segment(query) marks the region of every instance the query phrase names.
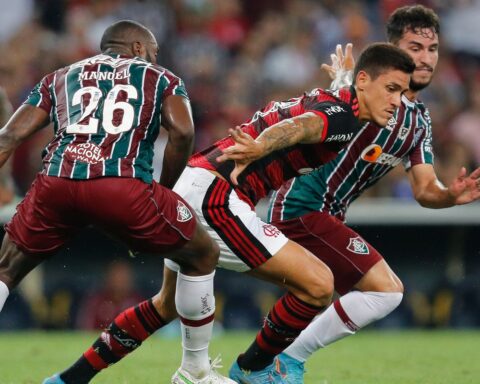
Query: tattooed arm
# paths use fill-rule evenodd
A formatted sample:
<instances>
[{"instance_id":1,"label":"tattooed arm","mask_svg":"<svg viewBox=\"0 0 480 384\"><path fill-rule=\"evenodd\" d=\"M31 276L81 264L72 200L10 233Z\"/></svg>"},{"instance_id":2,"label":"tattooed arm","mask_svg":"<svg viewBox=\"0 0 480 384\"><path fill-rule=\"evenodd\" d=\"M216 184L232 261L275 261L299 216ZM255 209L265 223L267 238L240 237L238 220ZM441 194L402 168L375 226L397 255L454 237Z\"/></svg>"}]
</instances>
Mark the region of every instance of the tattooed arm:
<instances>
[{"instance_id":1,"label":"tattooed arm","mask_svg":"<svg viewBox=\"0 0 480 384\"><path fill-rule=\"evenodd\" d=\"M321 116L312 112L306 112L304 114L280 121L266 129L255 139L243 131L238 127L230 130L230 134L235 142L235 144L223 150L223 154L216 159L220 162L230 160L234 160L236 164L235 168L231 175L232 182L237 185L237 176L251 163L277 150L298 144L298 143L311 144L322 141L324 134L324 121Z\"/></svg>"}]
</instances>

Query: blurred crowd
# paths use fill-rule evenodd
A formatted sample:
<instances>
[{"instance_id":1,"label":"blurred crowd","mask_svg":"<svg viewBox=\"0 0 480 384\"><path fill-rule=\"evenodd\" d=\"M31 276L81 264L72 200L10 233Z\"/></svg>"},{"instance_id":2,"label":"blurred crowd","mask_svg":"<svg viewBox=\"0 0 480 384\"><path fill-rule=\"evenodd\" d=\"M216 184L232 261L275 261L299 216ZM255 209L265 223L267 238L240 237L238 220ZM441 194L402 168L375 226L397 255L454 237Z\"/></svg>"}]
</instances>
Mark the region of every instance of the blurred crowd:
<instances>
[{"instance_id":1,"label":"blurred crowd","mask_svg":"<svg viewBox=\"0 0 480 384\"><path fill-rule=\"evenodd\" d=\"M160 45L159 63L185 79L193 107L197 133L195 146L202 148L225 134L227 129L247 120L255 110L270 100L290 98L317 86L328 87L329 79L320 69L320 64L328 61L337 43L353 42L356 55L368 42L385 40L384 25L388 16L395 7L415 3L411 1L387 0L340 1L327 0L22 0L0 0L0 46L3 53L0 59L0 85L13 106L18 107L24 100L33 86L48 72L99 52L99 40L105 28L115 20L127 18L137 20L153 30ZM432 0L416 2L434 8L442 19L440 60L433 84L420 95L432 112L437 170L442 180L448 182L462 165L472 166L480 162L480 136L477 132L480 121L480 95L476 91L480 81L480 41L476 39L480 12L480 0ZM20 196L25 192L39 168L41 148L51 138L51 130L46 129L17 151L11 165L12 181L3 176L1 186L8 193L0 192L0 205L11 197L13 185ZM400 167L370 192L370 196L412 197Z\"/></svg>"}]
</instances>

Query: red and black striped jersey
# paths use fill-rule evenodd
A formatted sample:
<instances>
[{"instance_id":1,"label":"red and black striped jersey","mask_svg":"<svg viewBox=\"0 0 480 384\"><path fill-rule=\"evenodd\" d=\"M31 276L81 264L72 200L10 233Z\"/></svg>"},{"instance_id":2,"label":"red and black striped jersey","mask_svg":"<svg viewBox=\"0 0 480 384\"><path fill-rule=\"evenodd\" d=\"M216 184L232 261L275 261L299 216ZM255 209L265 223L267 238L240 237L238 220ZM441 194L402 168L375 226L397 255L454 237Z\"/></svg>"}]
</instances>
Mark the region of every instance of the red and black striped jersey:
<instances>
[{"instance_id":1,"label":"red and black striped jersey","mask_svg":"<svg viewBox=\"0 0 480 384\"><path fill-rule=\"evenodd\" d=\"M282 120L301 115L307 112L313 112L321 116L324 122L324 128L321 142L314 144L299 144L276 151L250 164L239 177L239 187L251 200L255 204L272 190L276 190L287 180L298 175L307 173L321 165L333 159L341 148L353 137L360 128L360 123L358 119L358 102L354 88L350 87L335 91L324 90L317 88L298 97L285 101L272 101L265 108L256 112L249 121L241 125L241 129L255 139L267 128ZM234 144L233 139L229 136L216 142L204 150L193 155L190 159L188 165L192 167L200 167L217 172L230 182L230 174L234 167L234 161L219 163L215 159L222 154L222 150Z\"/></svg>"},{"instance_id":2,"label":"red and black striped jersey","mask_svg":"<svg viewBox=\"0 0 480 384\"><path fill-rule=\"evenodd\" d=\"M31 93L25 103L44 109L49 114L54 126L54 138L46 147L43 154L44 171L47 175L77 179L88 179L105 176L132 177L138 178L148 183L152 181L152 163L154 143L159 131L161 122L161 108L164 100L171 95L178 95L188 97L182 80L161 66L150 63L140 58L106 54L101 54L60 69L44 77Z\"/></svg>"}]
</instances>

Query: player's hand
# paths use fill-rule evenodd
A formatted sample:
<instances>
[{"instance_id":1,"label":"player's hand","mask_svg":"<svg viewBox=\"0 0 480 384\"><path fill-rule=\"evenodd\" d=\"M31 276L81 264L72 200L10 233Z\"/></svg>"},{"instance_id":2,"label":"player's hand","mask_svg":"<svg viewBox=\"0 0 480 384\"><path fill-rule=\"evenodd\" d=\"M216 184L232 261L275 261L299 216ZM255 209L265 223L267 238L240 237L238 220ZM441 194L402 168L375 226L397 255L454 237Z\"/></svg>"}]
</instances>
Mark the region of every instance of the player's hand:
<instances>
[{"instance_id":1,"label":"player's hand","mask_svg":"<svg viewBox=\"0 0 480 384\"><path fill-rule=\"evenodd\" d=\"M215 159L219 162L223 162L229 160L235 160L235 167L231 173L230 178L235 185L239 185L237 179L239 174L252 162L262 157L264 153L264 149L261 143L256 141L249 135L241 130L240 127L228 130L235 144L222 150L223 154Z\"/></svg>"},{"instance_id":2,"label":"player's hand","mask_svg":"<svg viewBox=\"0 0 480 384\"><path fill-rule=\"evenodd\" d=\"M478 168L468 175L465 167L462 167L458 175L449 186L448 189L450 194L454 200L455 204L458 205L466 204L476 200L480 198L480 167Z\"/></svg>"},{"instance_id":3,"label":"player's hand","mask_svg":"<svg viewBox=\"0 0 480 384\"><path fill-rule=\"evenodd\" d=\"M321 65L321 69L325 70L328 73L332 80L335 80L339 72L346 72L353 71L355 65L355 61L353 55L353 45L350 43L348 43L345 48L345 54L343 51L342 45L338 44L336 47L336 53L330 55L332 62L331 66L325 63Z\"/></svg>"}]
</instances>

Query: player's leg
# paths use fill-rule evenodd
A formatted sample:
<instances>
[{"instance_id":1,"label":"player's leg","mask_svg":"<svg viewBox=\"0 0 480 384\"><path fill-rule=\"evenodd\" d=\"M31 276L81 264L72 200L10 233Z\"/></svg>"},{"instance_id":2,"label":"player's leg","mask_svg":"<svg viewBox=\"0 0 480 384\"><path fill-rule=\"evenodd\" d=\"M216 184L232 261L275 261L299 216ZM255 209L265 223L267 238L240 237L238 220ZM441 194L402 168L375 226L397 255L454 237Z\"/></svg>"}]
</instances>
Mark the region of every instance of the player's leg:
<instances>
[{"instance_id":1,"label":"player's leg","mask_svg":"<svg viewBox=\"0 0 480 384\"><path fill-rule=\"evenodd\" d=\"M15 214L5 227L5 232L0 251L0 312L4 304L10 290L17 286L20 281L34 268L43 261L55 253L68 239L78 223L73 222L67 223L58 213L58 207L65 203L66 196L64 183L56 178L47 177L39 174L22 202L17 205Z\"/></svg>"},{"instance_id":2,"label":"player's leg","mask_svg":"<svg viewBox=\"0 0 480 384\"><path fill-rule=\"evenodd\" d=\"M330 304L333 291L333 276L329 268L309 252L293 241L289 241L278 252L266 262L248 273L256 277L270 281L280 286L287 288L288 292L279 299L267 315L262 328L250 346L237 360L238 367L246 371L261 371L272 364L275 356L286 348L300 333L324 308Z\"/></svg>"},{"instance_id":3,"label":"player's leg","mask_svg":"<svg viewBox=\"0 0 480 384\"><path fill-rule=\"evenodd\" d=\"M0 251L0 313L1 311L10 291L15 288L22 279L33 269L45 259L45 256L40 257L26 254L19 249L16 244L11 241L10 236L6 233L3 239Z\"/></svg>"},{"instance_id":4,"label":"player's leg","mask_svg":"<svg viewBox=\"0 0 480 384\"><path fill-rule=\"evenodd\" d=\"M138 348L145 339L177 317L175 305L176 273L165 267L162 288L158 294L134 307L126 309L115 318L100 335L90 348L84 352L80 358L71 366L62 372L59 376L64 383L87 383L102 370L117 362ZM48 383L55 384L52 378Z\"/></svg>"},{"instance_id":5,"label":"player's leg","mask_svg":"<svg viewBox=\"0 0 480 384\"><path fill-rule=\"evenodd\" d=\"M334 302L330 307L314 320L284 352L279 358L279 362L287 366L287 383L303 383L303 364L309 356L317 350L354 333L369 324L387 315L399 305L402 299L403 287L400 281L376 250L352 230L344 225L333 217L328 217L323 214L315 213L296 221L299 225L295 227L294 221L286 224L283 230L317 255L333 270L336 288L343 296Z\"/></svg>"}]
</instances>

